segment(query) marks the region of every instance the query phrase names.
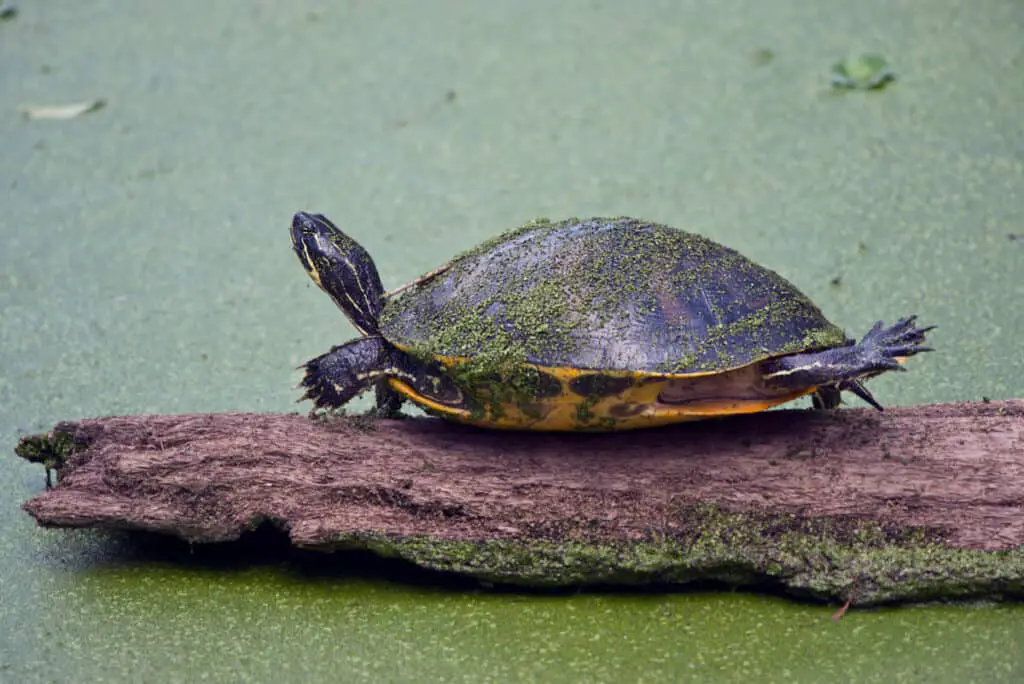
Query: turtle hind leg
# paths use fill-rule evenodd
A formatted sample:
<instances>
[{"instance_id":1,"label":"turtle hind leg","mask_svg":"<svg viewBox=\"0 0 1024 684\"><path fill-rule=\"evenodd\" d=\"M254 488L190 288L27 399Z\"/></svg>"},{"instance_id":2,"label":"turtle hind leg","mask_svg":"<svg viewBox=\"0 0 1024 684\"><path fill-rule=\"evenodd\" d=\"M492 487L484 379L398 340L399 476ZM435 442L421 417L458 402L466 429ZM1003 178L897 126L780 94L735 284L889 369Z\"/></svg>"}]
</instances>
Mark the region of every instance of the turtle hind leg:
<instances>
[{"instance_id":1,"label":"turtle hind leg","mask_svg":"<svg viewBox=\"0 0 1024 684\"><path fill-rule=\"evenodd\" d=\"M926 334L938 326L931 326L920 328L915 327L916 316L910 316L902 319L889 328L885 328L882 321L877 322L856 347L866 350L877 350L882 356L899 362L918 353L933 351L932 347L922 346L926 339Z\"/></svg>"},{"instance_id":2,"label":"turtle hind leg","mask_svg":"<svg viewBox=\"0 0 1024 684\"><path fill-rule=\"evenodd\" d=\"M878 410L883 409L863 384L864 380L890 370L905 370L901 364L906 358L933 349L924 345L926 334L936 326L918 328L914 325L916 317L910 316L887 328L879 320L858 344L815 352L790 355L766 362L763 369L765 383L772 387L789 389L816 388L814 402L815 408L835 408L839 402L839 396L842 391L850 391Z\"/></svg>"},{"instance_id":3,"label":"turtle hind leg","mask_svg":"<svg viewBox=\"0 0 1024 684\"><path fill-rule=\"evenodd\" d=\"M853 379L842 382L838 385L827 385L819 386L812 396L812 404L815 409L831 410L839 407L842 402L842 390L850 391L877 410L882 411L883 407L876 400L860 379Z\"/></svg>"},{"instance_id":4,"label":"turtle hind leg","mask_svg":"<svg viewBox=\"0 0 1024 684\"><path fill-rule=\"evenodd\" d=\"M381 337L363 337L333 348L328 352L313 359L304 364L305 374L299 385L307 391L298 401L313 400L314 410L320 408L339 408L389 374L391 348Z\"/></svg>"},{"instance_id":5,"label":"turtle hind leg","mask_svg":"<svg viewBox=\"0 0 1024 684\"><path fill-rule=\"evenodd\" d=\"M818 387L812 396L812 405L814 409L821 409L826 410L838 408L841 402L841 392L837 386L832 385Z\"/></svg>"}]
</instances>

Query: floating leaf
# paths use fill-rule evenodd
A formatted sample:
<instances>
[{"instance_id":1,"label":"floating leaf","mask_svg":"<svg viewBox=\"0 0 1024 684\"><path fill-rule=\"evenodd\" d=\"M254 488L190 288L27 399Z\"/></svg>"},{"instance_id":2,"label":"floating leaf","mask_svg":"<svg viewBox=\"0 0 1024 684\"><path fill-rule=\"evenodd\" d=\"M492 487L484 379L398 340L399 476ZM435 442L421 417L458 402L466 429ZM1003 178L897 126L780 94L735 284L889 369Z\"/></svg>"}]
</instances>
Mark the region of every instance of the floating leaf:
<instances>
[{"instance_id":1,"label":"floating leaf","mask_svg":"<svg viewBox=\"0 0 1024 684\"><path fill-rule=\"evenodd\" d=\"M895 75L891 70L886 59L878 54L866 54L845 59L835 64L832 69L832 86L836 88L868 90L880 89L895 79Z\"/></svg>"},{"instance_id":2,"label":"floating leaf","mask_svg":"<svg viewBox=\"0 0 1024 684\"><path fill-rule=\"evenodd\" d=\"M82 115L96 111L106 106L106 101L101 98L64 105L46 106L24 106L19 109L25 117L31 120L43 119L56 120L63 120L72 119Z\"/></svg>"}]
</instances>

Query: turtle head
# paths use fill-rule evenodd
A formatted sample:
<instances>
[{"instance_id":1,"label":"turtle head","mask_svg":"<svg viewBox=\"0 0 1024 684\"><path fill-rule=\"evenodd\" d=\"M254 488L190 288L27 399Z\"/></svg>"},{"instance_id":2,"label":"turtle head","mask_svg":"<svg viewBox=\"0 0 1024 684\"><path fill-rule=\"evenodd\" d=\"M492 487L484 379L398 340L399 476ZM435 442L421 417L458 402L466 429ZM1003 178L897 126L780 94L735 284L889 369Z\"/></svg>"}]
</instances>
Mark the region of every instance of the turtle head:
<instances>
[{"instance_id":1,"label":"turtle head","mask_svg":"<svg viewBox=\"0 0 1024 684\"><path fill-rule=\"evenodd\" d=\"M361 334L370 335L378 333L378 316L383 305L384 290L377 270L368 252L356 242L345 234L323 215L300 212L293 217L291 236L293 248L307 274L341 309Z\"/></svg>"}]
</instances>

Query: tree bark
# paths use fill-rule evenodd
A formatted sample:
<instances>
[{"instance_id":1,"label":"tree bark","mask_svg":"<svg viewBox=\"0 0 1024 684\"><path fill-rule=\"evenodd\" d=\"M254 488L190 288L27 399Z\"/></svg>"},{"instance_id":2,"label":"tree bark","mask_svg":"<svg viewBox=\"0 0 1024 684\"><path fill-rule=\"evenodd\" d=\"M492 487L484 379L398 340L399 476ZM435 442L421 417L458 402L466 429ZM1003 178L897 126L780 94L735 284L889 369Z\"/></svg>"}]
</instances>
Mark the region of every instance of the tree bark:
<instances>
[{"instance_id":1,"label":"tree bark","mask_svg":"<svg viewBox=\"0 0 1024 684\"><path fill-rule=\"evenodd\" d=\"M58 484L24 504L41 525L144 530L173 535L192 542L226 542L267 521L287 532L295 546L326 550L361 548L489 581L544 586L591 584L680 583L709 578L737 584L768 583L795 593L862 604L901 599L1024 595L1024 400L832 411L787 410L652 430L607 434L509 433L468 428L433 419L380 420L358 417L311 420L302 416L241 413L110 417L61 423L50 433L21 440L19 456L56 466Z\"/></svg>"}]
</instances>

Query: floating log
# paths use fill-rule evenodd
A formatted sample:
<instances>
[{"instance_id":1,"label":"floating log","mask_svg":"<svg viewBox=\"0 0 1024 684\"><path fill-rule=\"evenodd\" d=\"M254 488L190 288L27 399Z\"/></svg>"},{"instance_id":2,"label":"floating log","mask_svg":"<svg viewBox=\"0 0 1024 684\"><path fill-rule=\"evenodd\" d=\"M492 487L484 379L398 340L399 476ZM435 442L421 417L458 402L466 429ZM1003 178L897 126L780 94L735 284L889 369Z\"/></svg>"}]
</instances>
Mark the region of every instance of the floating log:
<instances>
[{"instance_id":1,"label":"floating log","mask_svg":"<svg viewBox=\"0 0 1024 684\"><path fill-rule=\"evenodd\" d=\"M363 417L309 418L297 415L240 413L109 417L60 423L50 433L22 439L16 453L57 471L57 484L23 506L43 526L147 530L198 543L228 542L266 523L282 529L296 547L324 550L366 549L430 569L460 573L488 582L547 587L603 584L680 584L700 580L772 586L798 595L861 605L893 600L1024 596L1024 400L827 411L786 410L662 428L610 434L520 433L481 430L432 419L379 420Z\"/></svg>"}]
</instances>

